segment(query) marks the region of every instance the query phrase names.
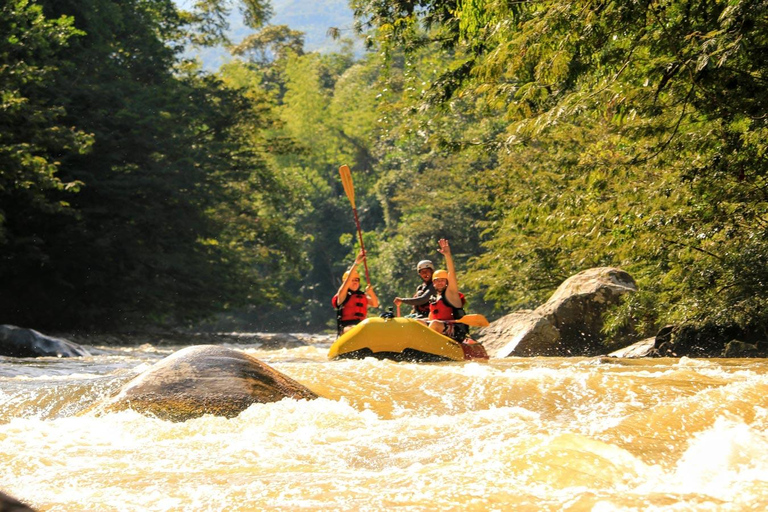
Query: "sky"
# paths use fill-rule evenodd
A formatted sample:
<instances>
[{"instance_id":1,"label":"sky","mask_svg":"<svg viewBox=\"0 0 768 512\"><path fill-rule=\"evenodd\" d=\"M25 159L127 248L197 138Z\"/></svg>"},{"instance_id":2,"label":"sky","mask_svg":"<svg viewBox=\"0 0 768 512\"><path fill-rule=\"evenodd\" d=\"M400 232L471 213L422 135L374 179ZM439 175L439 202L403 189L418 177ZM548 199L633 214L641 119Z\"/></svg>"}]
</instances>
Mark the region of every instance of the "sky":
<instances>
[{"instance_id":1,"label":"sky","mask_svg":"<svg viewBox=\"0 0 768 512\"><path fill-rule=\"evenodd\" d=\"M272 0L274 15L268 24L277 25L287 25L292 29L305 32L305 51L333 52L341 48L340 42L332 40L327 34L328 27L336 27L340 29L343 37L355 38L353 29L353 15L347 0ZM231 57L224 48L211 48L190 52L201 60L204 70L215 71ZM234 8L229 20L230 26L229 37L234 42L240 42L251 30L243 24L238 8ZM181 8L189 8L195 0L174 0ZM355 52L359 57L364 53L362 41L356 41Z\"/></svg>"}]
</instances>

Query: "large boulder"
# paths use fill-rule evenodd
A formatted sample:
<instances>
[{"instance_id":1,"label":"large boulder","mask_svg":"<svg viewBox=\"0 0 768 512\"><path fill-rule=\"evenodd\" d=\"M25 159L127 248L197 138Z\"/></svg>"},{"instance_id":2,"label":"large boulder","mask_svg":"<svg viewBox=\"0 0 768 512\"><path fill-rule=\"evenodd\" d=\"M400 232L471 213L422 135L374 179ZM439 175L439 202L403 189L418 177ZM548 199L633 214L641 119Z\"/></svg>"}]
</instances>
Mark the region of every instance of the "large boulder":
<instances>
[{"instance_id":1,"label":"large boulder","mask_svg":"<svg viewBox=\"0 0 768 512\"><path fill-rule=\"evenodd\" d=\"M478 333L478 340L482 342L491 357L500 358L514 356L589 356L599 354L602 350L603 313L611 306L617 304L622 295L637 291L634 279L625 271L610 267L599 267L583 271L569 278L561 284L548 301L534 310L517 311L492 323Z\"/></svg>"},{"instance_id":2,"label":"large boulder","mask_svg":"<svg viewBox=\"0 0 768 512\"><path fill-rule=\"evenodd\" d=\"M0 512L35 512L34 509L22 502L0 491Z\"/></svg>"},{"instance_id":3,"label":"large boulder","mask_svg":"<svg viewBox=\"0 0 768 512\"><path fill-rule=\"evenodd\" d=\"M89 352L81 346L65 339L45 335L35 330L8 325L0 325L0 356L19 357L71 357L90 356Z\"/></svg>"},{"instance_id":4,"label":"large boulder","mask_svg":"<svg viewBox=\"0 0 768 512\"><path fill-rule=\"evenodd\" d=\"M242 351L213 345L202 345L185 348L163 359L122 387L117 395L96 409L107 412L131 409L172 421L182 421L208 414L233 418L254 403L276 402L284 398L313 399L319 397L306 387Z\"/></svg>"}]
</instances>

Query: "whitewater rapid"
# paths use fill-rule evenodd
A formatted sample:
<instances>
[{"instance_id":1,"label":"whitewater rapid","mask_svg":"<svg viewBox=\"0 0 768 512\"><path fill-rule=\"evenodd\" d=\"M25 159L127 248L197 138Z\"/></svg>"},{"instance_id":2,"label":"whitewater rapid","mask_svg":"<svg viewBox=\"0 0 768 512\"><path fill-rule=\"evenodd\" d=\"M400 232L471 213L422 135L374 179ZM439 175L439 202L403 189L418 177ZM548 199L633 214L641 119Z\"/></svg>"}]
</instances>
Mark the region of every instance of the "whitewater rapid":
<instances>
[{"instance_id":1,"label":"whitewater rapid","mask_svg":"<svg viewBox=\"0 0 768 512\"><path fill-rule=\"evenodd\" d=\"M87 358L0 359L0 489L42 511L92 511L381 510L397 507L406 510L763 510L768 507L768 362L761 359L694 359L522 358L476 362L418 364L375 360L327 361L328 343L268 351L256 345L230 345L251 354L321 395L321 400L255 404L233 419L207 416L182 423L167 422L129 411L98 416L80 413L119 389L122 384L181 346L87 347L94 355Z\"/></svg>"}]
</instances>

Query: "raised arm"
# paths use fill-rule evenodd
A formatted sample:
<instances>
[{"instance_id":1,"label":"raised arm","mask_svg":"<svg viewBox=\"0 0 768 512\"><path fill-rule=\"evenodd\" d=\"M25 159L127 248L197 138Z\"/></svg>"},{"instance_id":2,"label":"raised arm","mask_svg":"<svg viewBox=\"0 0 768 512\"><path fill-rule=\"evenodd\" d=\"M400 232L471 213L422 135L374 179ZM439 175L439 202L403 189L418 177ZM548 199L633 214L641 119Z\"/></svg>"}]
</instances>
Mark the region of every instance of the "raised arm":
<instances>
[{"instance_id":1,"label":"raised arm","mask_svg":"<svg viewBox=\"0 0 768 512\"><path fill-rule=\"evenodd\" d=\"M445 258L446 264L446 268L448 272L448 286L445 292L445 296L450 303L456 307L461 307L461 299L459 293L458 285L454 263L452 257L449 243L447 239L440 239L438 243L440 247L438 250Z\"/></svg>"},{"instance_id":2,"label":"raised arm","mask_svg":"<svg viewBox=\"0 0 768 512\"><path fill-rule=\"evenodd\" d=\"M340 306L342 302L346 299L347 294L351 281L354 277L354 271L356 267L359 263L363 261L364 257L363 251L360 252L351 266L348 271L346 279L342 283L336 294L338 305Z\"/></svg>"}]
</instances>

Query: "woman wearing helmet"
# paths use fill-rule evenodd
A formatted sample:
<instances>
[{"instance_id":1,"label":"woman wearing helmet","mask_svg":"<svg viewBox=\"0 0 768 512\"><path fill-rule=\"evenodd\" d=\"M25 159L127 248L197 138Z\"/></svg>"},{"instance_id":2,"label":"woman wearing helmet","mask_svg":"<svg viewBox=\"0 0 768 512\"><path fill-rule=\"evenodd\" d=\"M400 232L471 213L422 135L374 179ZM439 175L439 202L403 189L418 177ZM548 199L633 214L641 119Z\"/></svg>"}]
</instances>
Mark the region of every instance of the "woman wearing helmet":
<instances>
[{"instance_id":1,"label":"woman wearing helmet","mask_svg":"<svg viewBox=\"0 0 768 512\"><path fill-rule=\"evenodd\" d=\"M367 317L368 307L378 308L379 302L372 286L368 286L364 292L360 290L360 276L355 267L365 258L365 252L361 251L348 271L344 273L341 286L332 299L332 305L337 311L337 324L338 334L342 334ZM339 297L344 297L340 302Z\"/></svg>"},{"instance_id":2,"label":"woman wearing helmet","mask_svg":"<svg viewBox=\"0 0 768 512\"><path fill-rule=\"evenodd\" d=\"M464 315L463 308L465 301L464 295L459 292L455 269L448 240L441 238L438 242L440 247L439 252L445 256L447 270L438 270L434 272L432 278L436 293L436 297L430 303L430 312L428 318L430 328L445 335L461 341L466 337L467 332L466 325L453 323Z\"/></svg>"},{"instance_id":3,"label":"woman wearing helmet","mask_svg":"<svg viewBox=\"0 0 768 512\"><path fill-rule=\"evenodd\" d=\"M428 260L421 260L417 265L417 271L423 282L418 287L415 294L412 298L406 298L396 297L393 303L397 306L404 304L413 306L413 314L418 318L424 319L428 317L430 309L429 302L431 297L435 296L436 294L432 279L434 268L432 261Z\"/></svg>"}]
</instances>

